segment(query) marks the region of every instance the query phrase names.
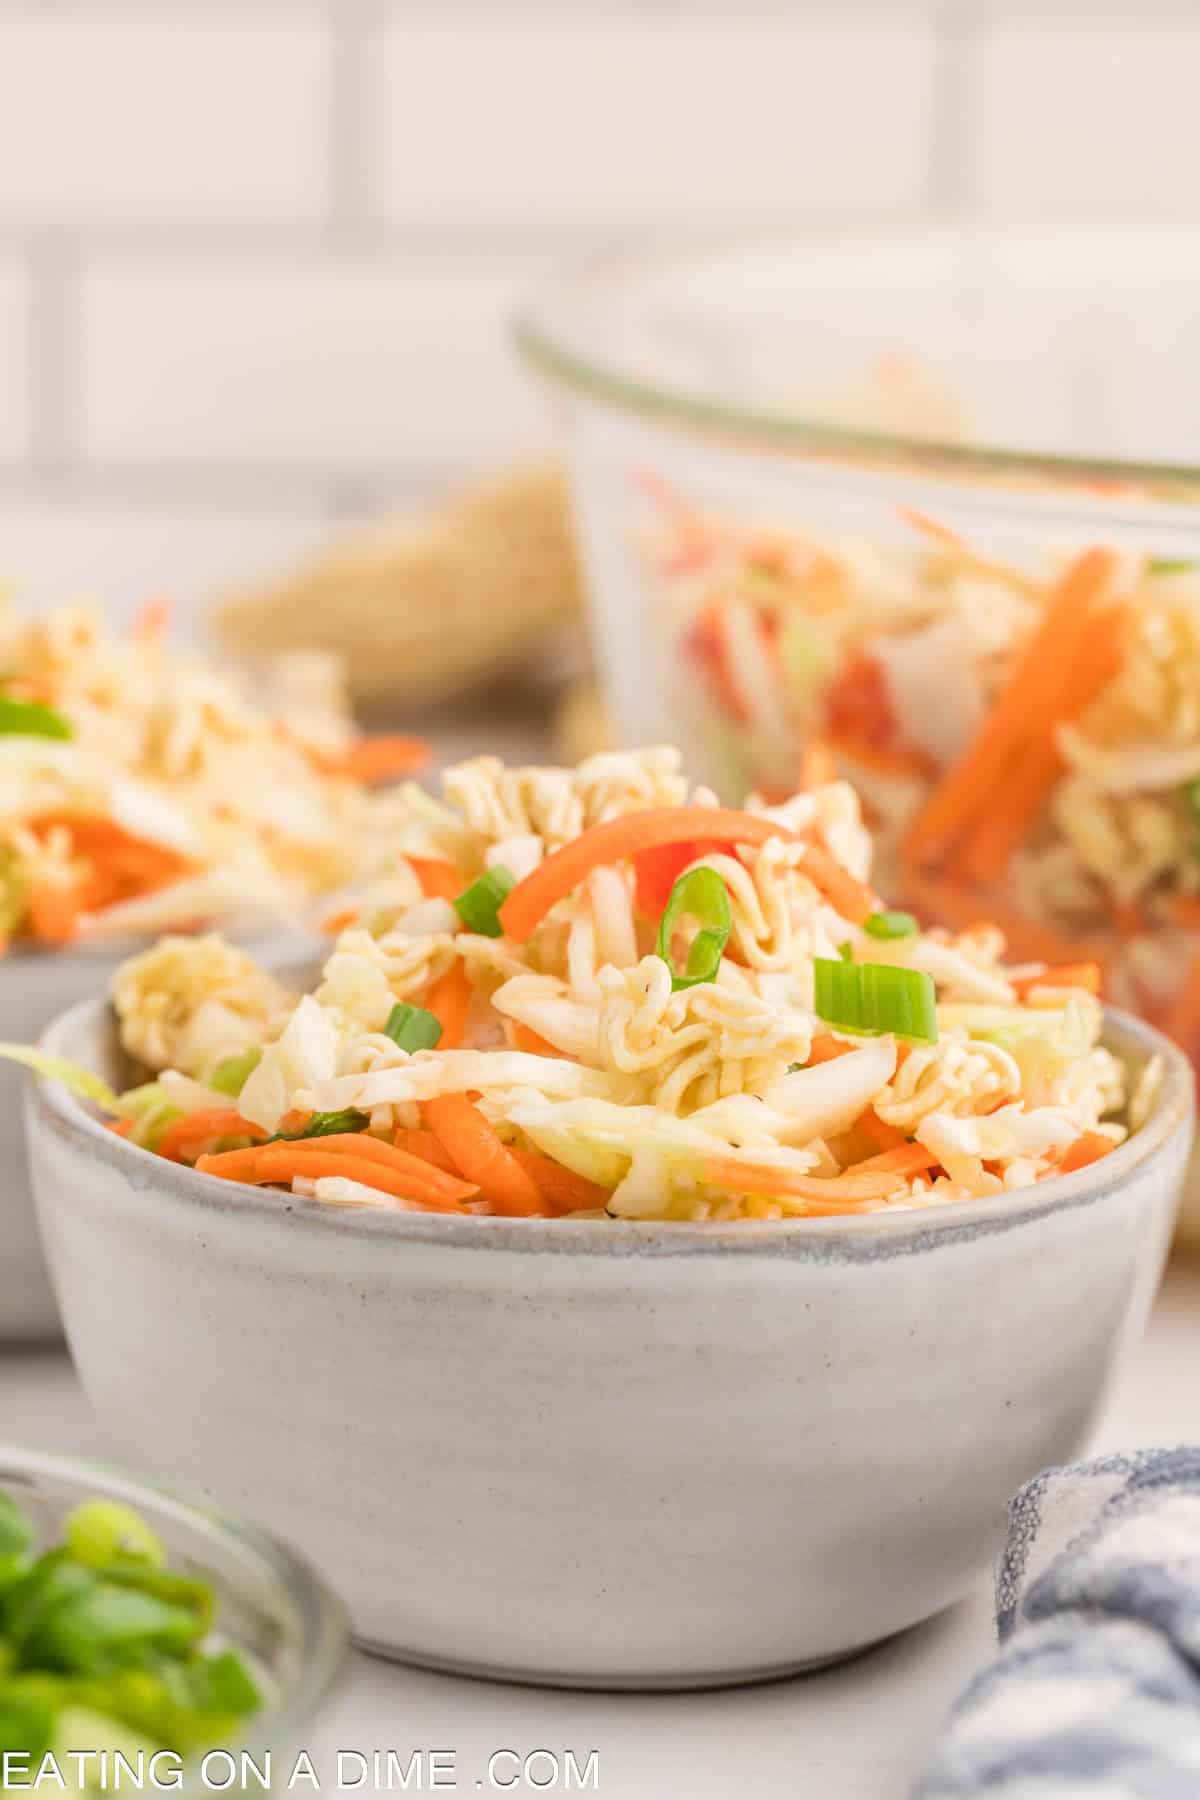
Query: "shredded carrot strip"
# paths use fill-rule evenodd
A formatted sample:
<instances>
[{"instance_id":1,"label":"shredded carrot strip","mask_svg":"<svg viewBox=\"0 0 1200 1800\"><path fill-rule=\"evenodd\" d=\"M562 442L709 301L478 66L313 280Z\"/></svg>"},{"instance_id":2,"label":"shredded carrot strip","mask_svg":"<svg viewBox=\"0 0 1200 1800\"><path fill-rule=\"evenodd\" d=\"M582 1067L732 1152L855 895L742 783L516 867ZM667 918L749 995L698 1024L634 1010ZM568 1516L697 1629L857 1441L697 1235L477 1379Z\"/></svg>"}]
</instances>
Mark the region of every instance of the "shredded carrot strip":
<instances>
[{"instance_id":1,"label":"shredded carrot strip","mask_svg":"<svg viewBox=\"0 0 1200 1800\"><path fill-rule=\"evenodd\" d=\"M81 881L74 880L65 884L44 882L31 887L28 899L28 926L33 937L42 943L63 945L71 942L77 933L80 915L84 910L85 889Z\"/></svg>"},{"instance_id":2,"label":"shredded carrot strip","mask_svg":"<svg viewBox=\"0 0 1200 1800\"><path fill-rule=\"evenodd\" d=\"M904 1143L851 1166L843 1174L854 1178L877 1171L895 1176L912 1176L939 1166L939 1157L921 1145L913 1143Z\"/></svg>"},{"instance_id":3,"label":"shredded carrot strip","mask_svg":"<svg viewBox=\"0 0 1200 1800\"><path fill-rule=\"evenodd\" d=\"M393 1140L398 1148L425 1161L451 1175L458 1175L457 1166L438 1138L430 1131L422 1129L405 1130L399 1129Z\"/></svg>"},{"instance_id":4,"label":"shredded carrot strip","mask_svg":"<svg viewBox=\"0 0 1200 1800\"><path fill-rule=\"evenodd\" d=\"M339 935L344 930L356 923L359 916L358 907L347 907L321 921L321 930L327 934L334 936Z\"/></svg>"},{"instance_id":5,"label":"shredded carrot strip","mask_svg":"<svg viewBox=\"0 0 1200 1800\"><path fill-rule=\"evenodd\" d=\"M448 860L418 857L410 855L407 859L417 876L425 898L441 898L452 901L462 893L466 883L458 869Z\"/></svg>"},{"instance_id":6,"label":"shredded carrot strip","mask_svg":"<svg viewBox=\"0 0 1200 1800\"><path fill-rule=\"evenodd\" d=\"M1101 993L1102 972L1099 964L1092 962L1046 967L1042 973L1012 979L1011 984L1018 995L1024 997L1037 988L1077 988L1097 996Z\"/></svg>"},{"instance_id":7,"label":"shredded carrot strip","mask_svg":"<svg viewBox=\"0 0 1200 1800\"><path fill-rule=\"evenodd\" d=\"M171 623L173 609L170 601L161 597L146 601L133 620L132 635L137 644L147 645L166 635Z\"/></svg>"},{"instance_id":8,"label":"shredded carrot strip","mask_svg":"<svg viewBox=\"0 0 1200 1800\"><path fill-rule=\"evenodd\" d=\"M932 759L914 747L876 744L842 734L833 734L830 739L833 751L870 772L886 775L928 777L934 769Z\"/></svg>"},{"instance_id":9,"label":"shredded carrot strip","mask_svg":"<svg viewBox=\"0 0 1200 1800\"><path fill-rule=\"evenodd\" d=\"M819 1033L812 1039L807 1067L819 1065L848 1053L852 1047L827 1033Z\"/></svg>"},{"instance_id":10,"label":"shredded carrot strip","mask_svg":"<svg viewBox=\"0 0 1200 1800\"><path fill-rule=\"evenodd\" d=\"M471 999L471 986L462 961L456 961L446 973L431 985L425 997L425 1006L439 1021L443 1029L438 1047L443 1050L462 1047Z\"/></svg>"},{"instance_id":11,"label":"shredded carrot strip","mask_svg":"<svg viewBox=\"0 0 1200 1800\"><path fill-rule=\"evenodd\" d=\"M1091 1165L1111 1152L1115 1147L1111 1139L1098 1132L1090 1131L1082 1133L1068 1148L1059 1166L1058 1173L1067 1174Z\"/></svg>"},{"instance_id":12,"label":"shredded carrot strip","mask_svg":"<svg viewBox=\"0 0 1200 1800\"><path fill-rule=\"evenodd\" d=\"M515 1022L513 1032L515 1047L525 1053L563 1059L563 1052L527 1025Z\"/></svg>"},{"instance_id":13,"label":"shredded carrot strip","mask_svg":"<svg viewBox=\"0 0 1200 1800\"><path fill-rule=\"evenodd\" d=\"M1048 697L1042 717L1028 719L1029 739L1016 748L1008 776L994 789L987 808L980 810L969 826L961 848L959 866L983 883L998 878L1029 830L1047 794L1064 767L1057 740L1057 725L1076 717L1120 669L1127 614L1123 607L1109 607L1092 618L1085 640L1061 672L1057 692Z\"/></svg>"},{"instance_id":14,"label":"shredded carrot strip","mask_svg":"<svg viewBox=\"0 0 1200 1800\"><path fill-rule=\"evenodd\" d=\"M105 1128L122 1138L127 1138L133 1129L136 1121L132 1118L121 1118L105 1122Z\"/></svg>"},{"instance_id":15,"label":"shredded carrot strip","mask_svg":"<svg viewBox=\"0 0 1200 1800\"><path fill-rule=\"evenodd\" d=\"M497 1212L512 1215L532 1215L544 1212L541 1195L534 1181L512 1154L477 1107L463 1094L443 1095L422 1103L422 1113L431 1129L449 1152L465 1179L475 1183Z\"/></svg>"},{"instance_id":16,"label":"shredded carrot strip","mask_svg":"<svg viewBox=\"0 0 1200 1800\"><path fill-rule=\"evenodd\" d=\"M313 1115L309 1112L297 1109L292 1109L285 1113L279 1122L278 1130L285 1135L302 1132Z\"/></svg>"},{"instance_id":17,"label":"shredded carrot strip","mask_svg":"<svg viewBox=\"0 0 1200 1800\"><path fill-rule=\"evenodd\" d=\"M426 765L430 756L430 746L422 740L400 735L381 735L358 739L341 755L316 758L317 764L325 773L341 776L365 785L383 782L418 770Z\"/></svg>"},{"instance_id":18,"label":"shredded carrot strip","mask_svg":"<svg viewBox=\"0 0 1200 1800\"><path fill-rule=\"evenodd\" d=\"M957 531L922 510L899 504L895 511L903 521L944 547L960 550L965 549L964 541Z\"/></svg>"},{"instance_id":19,"label":"shredded carrot strip","mask_svg":"<svg viewBox=\"0 0 1200 1800\"><path fill-rule=\"evenodd\" d=\"M807 741L802 755L799 777L799 785L802 790L809 791L835 781L839 775L834 747L828 738L812 737Z\"/></svg>"},{"instance_id":20,"label":"shredded carrot strip","mask_svg":"<svg viewBox=\"0 0 1200 1800\"><path fill-rule=\"evenodd\" d=\"M66 832L70 839L72 852L90 863L90 873L78 881L76 914L156 891L181 877L191 866L186 858L163 846L133 836L109 819L90 816L43 814L30 819L29 826L41 840L57 829ZM40 936L35 922L31 919L31 931Z\"/></svg>"},{"instance_id":21,"label":"shredded carrot strip","mask_svg":"<svg viewBox=\"0 0 1200 1800\"><path fill-rule=\"evenodd\" d=\"M557 850L512 889L500 909L500 922L510 940L524 943L553 906L576 889L596 867L669 846L692 842L702 849L716 843L765 844L770 838L790 835L781 826L765 818L732 809L697 806L650 808L619 816L591 828Z\"/></svg>"},{"instance_id":22,"label":"shredded carrot strip","mask_svg":"<svg viewBox=\"0 0 1200 1800\"><path fill-rule=\"evenodd\" d=\"M349 1178L437 1212L461 1212L461 1205L430 1186L427 1178L436 1172L421 1163L422 1177L414 1178L369 1157L347 1154L316 1147L323 1141L314 1139L311 1143L275 1144L199 1157L196 1164L197 1171L253 1184L286 1184L297 1176L313 1179L335 1176ZM472 1186L465 1191L473 1195L477 1190Z\"/></svg>"},{"instance_id":23,"label":"shredded carrot strip","mask_svg":"<svg viewBox=\"0 0 1200 1800\"><path fill-rule=\"evenodd\" d=\"M475 1190L472 1184L458 1179L454 1173L441 1170L392 1143L367 1134L367 1133L331 1133L320 1138L291 1140L288 1146L303 1149L313 1145L322 1153L344 1154L383 1165L424 1186L430 1192L447 1201L458 1201L471 1197ZM268 1151L274 1151L277 1145L266 1146Z\"/></svg>"},{"instance_id":24,"label":"shredded carrot strip","mask_svg":"<svg viewBox=\"0 0 1200 1800\"><path fill-rule=\"evenodd\" d=\"M586 1209L603 1208L610 1194L604 1188L542 1154L509 1146L509 1153L534 1182L543 1199L554 1212L560 1214Z\"/></svg>"},{"instance_id":25,"label":"shredded carrot strip","mask_svg":"<svg viewBox=\"0 0 1200 1800\"><path fill-rule=\"evenodd\" d=\"M158 1153L169 1160L179 1161L183 1159L183 1153L206 1141L227 1137L247 1137L253 1140L260 1140L267 1135L257 1125L247 1120L234 1108L212 1108L185 1116L173 1122L166 1130L158 1146Z\"/></svg>"},{"instance_id":26,"label":"shredded carrot strip","mask_svg":"<svg viewBox=\"0 0 1200 1800\"><path fill-rule=\"evenodd\" d=\"M897 1173L868 1168L866 1173L849 1172L833 1177L818 1177L798 1173L790 1167L761 1164L750 1165L731 1158L719 1156L708 1159L703 1170L706 1183L741 1193L788 1196L817 1201L868 1200L885 1197L898 1186Z\"/></svg>"},{"instance_id":27,"label":"shredded carrot strip","mask_svg":"<svg viewBox=\"0 0 1200 1800\"><path fill-rule=\"evenodd\" d=\"M860 924L876 910L876 900L871 890L853 876L821 845L809 845L799 867L826 897L840 914L850 922Z\"/></svg>"},{"instance_id":28,"label":"shredded carrot strip","mask_svg":"<svg viewBox=\"0 0 1200 1800\"><path fill-rule=\"evenodd\" d=\"M1091 609L1110 579L1117 560L1113 551L1095 546L1083 552L1067 568L1051 596L1042 621L1023 653L1013 674L964 756L956 763L918 815L905 840L905 855L919 867L937 862L950 852L957 837L990 801L1012 755L1027 739L1030 719L1041 718L1047 692L1053 692L1089 627Z\"/></svg>"},{"instance_id":29,"label":"shredded carrot strip","mask_svg":"<svg viewBox=\"0 0 1200 1800\"><path fill-rule=\"evenodd\" d=\"M1172 922L1182 929L1195 932L1200 930L1200 896L1192 894L1177 894L1170 900L1169 909Z\"/></svg>"},{"instance_id":30,"label":"shredded carrot strip","mask_svg":"<svg viewBox=\"0 0 1200 1800\"><path fill-rule=\"evenodd\" d=\"M857 1128L874 1143L879 1151L884 1152L903 1147L908 1143L903 1133L880 1118L873 1107L868 1107L857 1121Z\"/></svg>"}]
</instances>

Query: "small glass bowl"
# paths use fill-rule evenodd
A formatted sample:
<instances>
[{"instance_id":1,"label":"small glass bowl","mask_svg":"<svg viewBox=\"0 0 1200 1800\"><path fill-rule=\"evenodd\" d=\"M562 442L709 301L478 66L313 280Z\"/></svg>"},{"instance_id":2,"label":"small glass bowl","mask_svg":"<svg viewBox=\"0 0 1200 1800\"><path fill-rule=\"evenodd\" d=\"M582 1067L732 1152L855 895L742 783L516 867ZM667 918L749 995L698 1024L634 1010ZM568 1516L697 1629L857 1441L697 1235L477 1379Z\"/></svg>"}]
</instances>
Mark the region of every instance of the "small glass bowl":
<instances>
[{"instance_id":1,"label":"small glass bowl","mask_svg":"<svg viewBox=\"0 0 1200 1800\"><path fill-rule=\"evenodd\" d=\"M99 1498L124 1502L143 1516L162 1540L171 1569L205 1580L215 1592L215 1638L242 1653L264 1692L263 1703L236 1744L210 1747L245 1752L261 1765L268 1752L278 1768L289 1754L304 1748L303 1735L332 1692L345 1663L348 1636L343 1607L312 1568L281 1544L245 1522L210 1511L140 1477L106 1465L13 1446L0 1446L0 1486L34 1523L40 1549L61 1538L66 1516L84 1500ZM185 1764L182 1792L202 1791L199 1769Z\"/></svg>"}]
</instances>

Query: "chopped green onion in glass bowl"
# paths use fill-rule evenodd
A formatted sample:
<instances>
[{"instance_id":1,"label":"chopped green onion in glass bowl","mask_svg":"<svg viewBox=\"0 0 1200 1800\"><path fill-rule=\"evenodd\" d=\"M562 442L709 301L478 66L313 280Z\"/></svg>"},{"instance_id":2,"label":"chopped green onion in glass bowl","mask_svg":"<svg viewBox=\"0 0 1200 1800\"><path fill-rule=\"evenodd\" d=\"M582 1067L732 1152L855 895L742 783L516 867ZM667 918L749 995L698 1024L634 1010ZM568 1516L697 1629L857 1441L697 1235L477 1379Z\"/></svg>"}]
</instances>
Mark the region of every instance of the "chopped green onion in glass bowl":
<instances>
[{"instance_id":1,"label":"chopped green onion in glass bowl","mask_svg":"<svg viewBox=\"0 0 1200 1800\"><path fill-rule=\"evenodd\" d=\"M347 1636L340 1606L309 1567L257 1529L196 1506L131 1474L34 1450L0 1447L0 1746L11 1783L34 1782L41 1767L54 1787L60 1773L71 1791L100 1791L120 1756L143 1775L142 1786L203 1791L203 1758L217 1752L221 1782L229 1765L222 1753L253 1758L258 1768L294 1752L341 1670Z\"/></svg>"}]
</instances>

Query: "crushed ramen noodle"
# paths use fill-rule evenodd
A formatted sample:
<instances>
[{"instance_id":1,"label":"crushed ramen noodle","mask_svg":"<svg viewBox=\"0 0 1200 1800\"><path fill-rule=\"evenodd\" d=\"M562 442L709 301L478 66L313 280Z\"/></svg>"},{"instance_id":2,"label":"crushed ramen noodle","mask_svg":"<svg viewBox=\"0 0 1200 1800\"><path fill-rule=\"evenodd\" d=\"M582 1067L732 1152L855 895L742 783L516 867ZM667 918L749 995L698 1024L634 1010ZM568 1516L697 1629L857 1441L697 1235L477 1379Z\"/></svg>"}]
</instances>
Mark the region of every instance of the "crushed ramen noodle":
<instances>
[{"instance_id":1,"label":"crushed ramen noodle","mask_svg":"<svg viewBox=\"0 0 1200 1800\"><path fill-rule=\"evenodd\" d=\"M596 755L575 769L509 768L486 756L447 771L439 799L411 786L396 810L397 852L377 887L361 890L310 993L292 994L217 937L172 937L124 964L112 988L123 1046L146 1079L126 1095L103 1095L112 1127L143 1148L219 1177L282 1189L334 1205L428 1212L685 1221L777 1220L910 1209L1000 1194L1085 1167L1109 1153L1154 1106L1153 1066L1134 1081L1102 1042L1096 965L1005 964L1003 934L989 921L955 934L886 908L871 885L869 842L852 789L840 781L734 812L689 784L672 749ZM54 1067L96 1099L96 1078Z\"/></svg>"}]
</instances>

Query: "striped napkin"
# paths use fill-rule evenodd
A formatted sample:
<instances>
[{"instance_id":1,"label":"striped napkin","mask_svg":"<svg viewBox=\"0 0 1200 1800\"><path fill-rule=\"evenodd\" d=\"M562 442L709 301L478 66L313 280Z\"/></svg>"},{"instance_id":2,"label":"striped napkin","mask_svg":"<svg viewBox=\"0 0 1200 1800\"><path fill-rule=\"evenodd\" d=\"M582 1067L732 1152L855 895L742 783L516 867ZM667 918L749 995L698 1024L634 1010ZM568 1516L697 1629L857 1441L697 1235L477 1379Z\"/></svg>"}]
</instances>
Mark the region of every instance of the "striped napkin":
<instances>
[{"instance_id":1,"label":"striped napkin","mask_svg":"<svg viewBox=\"0 0 1200 1800\"><path fill-rule=\"evenodd\" d=\"M955 1706L912 1800L1082 1800L1200 1800L1200 1449L1182 1448L1115 1456L1046 1472L1023 1489L1011 1504L1009 1535L997 1583L998 1656L975 1679Z\"/></svg>"}]
</instances>

